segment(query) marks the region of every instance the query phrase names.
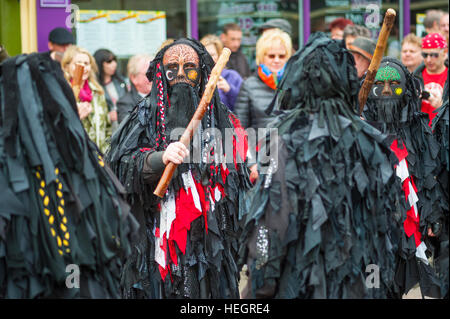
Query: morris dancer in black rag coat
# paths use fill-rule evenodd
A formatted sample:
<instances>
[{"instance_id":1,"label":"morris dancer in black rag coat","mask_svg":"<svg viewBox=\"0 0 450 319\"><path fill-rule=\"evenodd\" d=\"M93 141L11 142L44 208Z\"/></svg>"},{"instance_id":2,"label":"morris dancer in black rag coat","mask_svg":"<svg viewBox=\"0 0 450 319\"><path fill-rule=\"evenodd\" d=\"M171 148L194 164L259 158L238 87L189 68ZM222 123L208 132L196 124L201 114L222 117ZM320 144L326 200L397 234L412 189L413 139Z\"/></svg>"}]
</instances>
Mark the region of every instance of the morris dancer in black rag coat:
<instances>
[{"instance_id":1,"label":"morris dancer in black rag coat","mask_svg":"<svg viewBox=\"0 0 450 319\"><path fill-rule=\"evenodd\" d=\"M97 147L89 138L80 121L73 92L63 75L60 66L46 54L29 54L12 58L0 64L0 298L120 298L120 275L124 260L131 252L130 241L138 226L137 222L129 211L123 187L105 164Z\"/></svg>"},{"instance_id":2,"label":"morris dancer in black rag coat","mask_svg":"<svg viewBox=\"0 0 450 319\"><path fill-rule=\"evenodd\" d=\"M321 32L312 35L306 46L296 53L287 63L285 76L280 85L275 109L279 113L272 126L278 129L279 140L267 140L265 144L278 143L278 154L268 154L271 158L267 173L262 175L250 197L250 212L246 215L240 253L240 264L247 264L249 279L243 297L253 298L387 298L391 292L397 247L405 211L401 185L393 169L396 159L384 142L385 136L364 121L353 111L357 102L358 80L353 58L340 42L332 40Z\"/></svg>"},{"instance_id":3,"label":"morris dancer in black rag coat","mask_svg":"<svg viewBox=\"0 0 450 319\"><path fill-rule=\"evenodd\" d=\"M133 256L129 260L123 275L123 294L125 298L239 298L238 285L239 273L235 260L238 248L239 218L243 213L241 203L244 191L251 186L244 160L247 151L245 133L237 120L220 100L217 89L188 150L178 139L190 121L199 103L214 63L202 44L192 39L180 39L160 50L150 65L147 76L153 84L151 93L135 107L112 138L111 148L107 156L107 161L125 186L132 209L141 225L140 238L134 244ZM163 200L153 194L165 166L170 161L179 164ZM189 152L189 160L182 161Z\"/></svg>"},{"instance_id":4,"label":"morris dancer in black rag coat","mask_svg":"<svg viewBox=\"0 0 450 319\"><path fill-rule=\"evenodd\" d=\"M402 63L396 59L388 57L384 57L377 72L372 89L368 97L363 114L367 121L388 135L387 143L398 158L399 163L395 168L398 176L401 180L405 194L407 206L407 217L403 224L404 230L398 254L395 282L395 290L398 298L405 294L419 282L422 295L440 298L440 284L434 270L428 260L434 250L432 241L442 233L443 212L448 203L441 185L437 180L441 167L439 155L439 146L431 131L426 114L420 111L420 87L418 82Z\"/></svg>"},{"instance_id":5,"label":"morris dancer in black rag coat","mask_svg":"<svg viewBox=\"0 0 450 319\"><path fill-rule=\"evenodd\" d=\"M450 154L449 143L450 145L449 134L449 94L448 79L444 88L443 105L435 112L439 113L434 117L431 128L440 146L439 156L441 161L441 170L437 175L437 180L441 185L444 192L445 206L443 210L442 229L441 233L437 237L435 241L436 246L435 263L437 271L441 280L441 295L444 299L448 299L449 281L449 199L449 195L448 191L449 187L448 182L450 161L449 160Z\"/></svg>"}]
</instances>

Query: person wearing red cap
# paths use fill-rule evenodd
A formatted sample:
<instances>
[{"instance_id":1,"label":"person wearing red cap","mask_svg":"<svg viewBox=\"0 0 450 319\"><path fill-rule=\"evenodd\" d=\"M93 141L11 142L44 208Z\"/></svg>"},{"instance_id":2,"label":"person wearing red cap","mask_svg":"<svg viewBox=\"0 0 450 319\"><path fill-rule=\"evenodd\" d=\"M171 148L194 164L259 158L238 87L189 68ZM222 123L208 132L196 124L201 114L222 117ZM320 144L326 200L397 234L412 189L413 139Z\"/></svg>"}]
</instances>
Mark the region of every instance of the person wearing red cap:
<instances>
[{"instance_id":1,"label":"person wearing red cap","mask_svg":"<svg viewBox=\"0 0 450 319\"><path fill-rule=\"evenodd\" d=\"M448 66L445 65L448 49L445 37L438 33L431 33L422 39L422 55L425 63L417 68L414 74L421 82L422 92L422 103L421 110L429 115L429 124L431 127L431 121L437 115L434 111L442 105L442 98L445 82L447 81L448 71Z\"/></svg>"},{"instance_id":2,"label":"person wearing red cap","mask_svg":"<svg viewBox=\"0 0 450 319\"><path fill-rule=\"evenodd\" d=\"M344 30L347 25L354 25L354 24L351 20L340 17L341 18L337 18L332 21L331 22L329 26L331 39L337 40L341 40L344 39Z\"/></svg>"}]
</instances>

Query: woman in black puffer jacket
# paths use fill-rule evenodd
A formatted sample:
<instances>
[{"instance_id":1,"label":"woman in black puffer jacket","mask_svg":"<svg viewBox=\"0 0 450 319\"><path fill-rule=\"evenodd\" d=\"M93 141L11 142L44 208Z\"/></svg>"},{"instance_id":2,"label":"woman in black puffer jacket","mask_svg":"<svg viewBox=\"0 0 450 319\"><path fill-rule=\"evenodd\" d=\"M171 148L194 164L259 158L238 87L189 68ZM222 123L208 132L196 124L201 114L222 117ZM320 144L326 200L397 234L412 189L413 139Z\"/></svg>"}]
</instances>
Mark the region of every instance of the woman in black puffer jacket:
<instances>
[{"instance_id":1,"label":"woman in black puffer jacket","mask_svg":"<svg viewBox=\"0 0 450 319\"><path fill-rule=\"evenodd\" d=\"M245 80L241 86L237 99L234 110L242 125L245 129L252 128L257 135L259 128L266 128L272 117L268 108L275 96L278 83L280 82L283 75L286 63L292 55L292 42L289 35L279 29L272 29L264 32L257 42L256 47L256 56L257 72ZM249 178L253 181L259 177L257 173L255 147L249 146L249 166L252 172Z\"/></svg>"},{"instance_id":2,"label":"woman in black puffer jacket","mask_svg":"<svg viewBox=\"0 0 450 319\"><path fill-rule=\"evenodd\" d=\"M285 65L292 53L292 44L290 36L285 32L278 29L272 29L263 33L256 45L256 56L257 72L244 81L239 92L235 108L235 112L244 128L254 128L255 130L266 127L271 118L266 112L266 110L273 99L275 95L278 84L284 72Z\"/></svg>"}]
</instances>

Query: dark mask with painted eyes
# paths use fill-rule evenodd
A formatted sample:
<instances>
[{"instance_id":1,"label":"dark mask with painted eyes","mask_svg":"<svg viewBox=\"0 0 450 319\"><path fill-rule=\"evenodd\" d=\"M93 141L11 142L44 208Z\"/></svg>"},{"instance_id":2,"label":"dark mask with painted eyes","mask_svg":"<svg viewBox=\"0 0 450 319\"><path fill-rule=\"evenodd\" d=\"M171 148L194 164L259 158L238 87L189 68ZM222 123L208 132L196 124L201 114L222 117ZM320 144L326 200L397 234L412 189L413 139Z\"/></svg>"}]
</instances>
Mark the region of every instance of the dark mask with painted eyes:
<instances>
[{"instance_id":1,"label":"dark mask with painted eyes","mask_svg":"<svg viewBox=\"0 0 450 319\"><path fill-rule=\"evenodd\" d=\"M405 103L404 99L406 90L406 76L403 70L395 64L388 61L381 63L376 76L367 101L368 109L365 113L367 120L372 121L389 124L406 122L408 119L408 108L405 108Z\"/></svg>"},{"instance_id":2,"label":"dark mask with painted eyes","mask_svg":"<svg viewBox=\"0 0 450 319\"><path fill-rule=\"evenodd\" d=\"M374 99L379 99L383 100L388 99L402 99L405 93L406 88L405 84L406 80L406 76L401 68L393 63L385 62L381 63L376 76L374 82L372 89L370 93L369 98Z\"/></svg>"},{"instance_id":3,"label":"dark mask with painted eyes","mask_svg":"<svg viewBox=\"0 0 450 319\"><path fill-rule=\"evenodd\" d=\"M167 49L163 57L163 63L165 75L170 86L179 83L186 83L194 87L198 85L200 81L200 76L199 57L195 50L191 47L184 44L175 45Z\"/></svg>"}]
</instances>

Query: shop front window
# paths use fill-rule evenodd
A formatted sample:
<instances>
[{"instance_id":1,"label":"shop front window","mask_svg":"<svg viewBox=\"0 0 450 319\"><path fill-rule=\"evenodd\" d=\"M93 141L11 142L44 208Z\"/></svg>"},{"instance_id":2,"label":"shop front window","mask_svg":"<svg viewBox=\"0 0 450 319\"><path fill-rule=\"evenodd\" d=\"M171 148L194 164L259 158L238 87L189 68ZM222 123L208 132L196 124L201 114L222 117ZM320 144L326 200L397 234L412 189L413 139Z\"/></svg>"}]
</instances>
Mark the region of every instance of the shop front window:
<instances>
[{"instance_id":1,"label":"shop front window","mask_svg":"<svg viewBox=\"0 0 450 319\"><path fill-rule=\"evenodd\" d=\"M410 7L411 23L411 27L410 31L418 36L423 37L426 33L425 28L423 24L426 13L429 10L441 10L448 13L449 8L448 4L448 0L426 1L420 0L411 0Z\"/></svg>"},{"instance_id":2,"label":"shop front window","mask_svg":"<svg viewBox=\"0 0 450 319\"><path fill-rule=\"evenodd\" d=\"M276 0L268 1L246 0L198 0L198 21L199 39L208 34L220 35L223 26L228 23L237 23L241 28L243 33L241 45L241 50L247 57L252 71L256 68L254 60L255 58L255 47L258 36L258 27L268 20L274 18L282 18L286 20L291 24L292 30L292 38L295 50L298 48L298 41L299 37L298 32L299 28L298 24L299 4L299 0Z\"/></svg>"},{"instance_id":3,"label":"shop front window","mask_svg":"<svg viewBox=\"0 0 450 319\"><path fill-rule=\"evenodd\" d=\"M397 14L394 25L391 31L388 41L388 45L385 54L393 57L400 58L400 43L401 39L400 32L400 16L401 14L399 6L400 1L396 0L313 0L311 4L310 18L311 24L311 33L321 31L330 34L329 24L337 18L343 18L351 20L354 24L364 26L370 31L371 37L376 42L383 22L384 16L388 8L394 9Z\"/></svg>"}]
</instances>

